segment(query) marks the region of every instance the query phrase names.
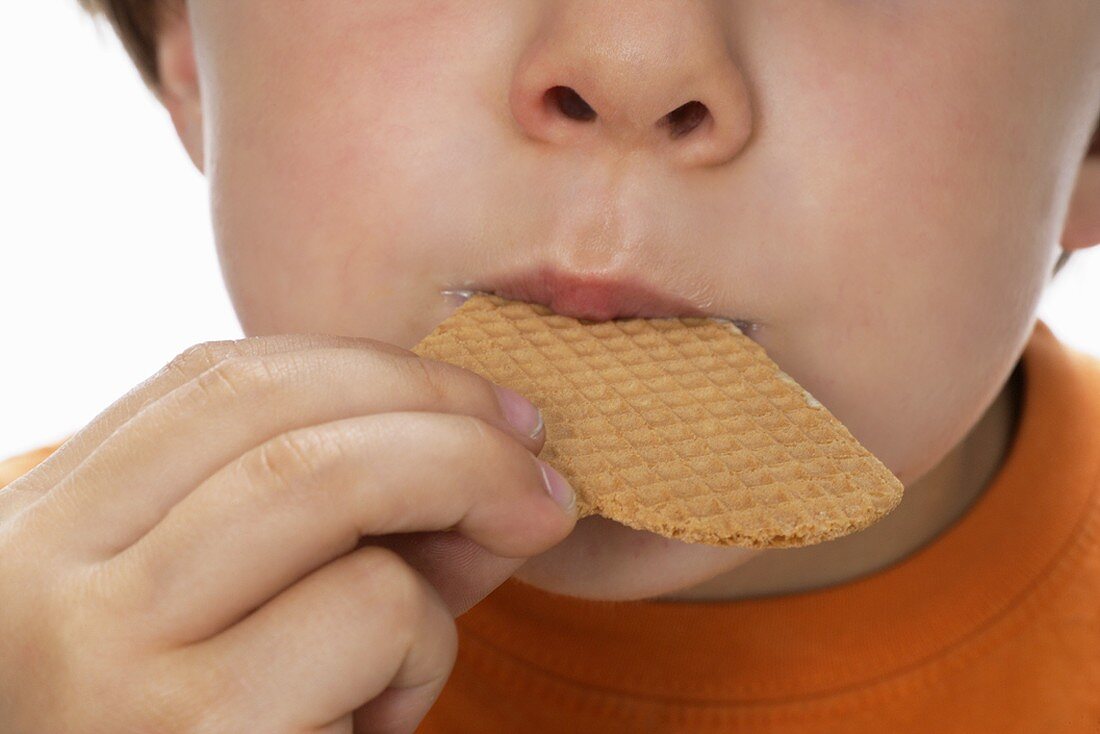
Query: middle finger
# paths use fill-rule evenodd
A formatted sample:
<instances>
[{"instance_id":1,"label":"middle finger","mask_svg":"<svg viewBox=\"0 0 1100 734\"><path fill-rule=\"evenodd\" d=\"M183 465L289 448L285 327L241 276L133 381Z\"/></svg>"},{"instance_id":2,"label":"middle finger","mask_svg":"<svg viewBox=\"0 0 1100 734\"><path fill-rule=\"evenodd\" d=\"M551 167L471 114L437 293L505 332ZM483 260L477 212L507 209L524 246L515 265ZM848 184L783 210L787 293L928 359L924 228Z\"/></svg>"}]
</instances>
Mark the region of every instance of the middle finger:
<instances>
[{"instance_id":1,"label":"middle finger","mask_svg":"<svg viewBox=\"0 0 1100 734\"><path fill-rule=\"evenodd\" d=\"M353 549L361 537L454 528L494 554L522 560L557 544L572 528L576 513L562 510L548 493L538 461L512 438L475 418L415 411L358 417L286 434L249 453L211 477L146 537L104 565L109 578L125 580L124 596L134 596L136 608L145 612L141 630L158 637L170 637L174 644L195 642L219 631L316 568Z\"/></svg>"}]
</instances>

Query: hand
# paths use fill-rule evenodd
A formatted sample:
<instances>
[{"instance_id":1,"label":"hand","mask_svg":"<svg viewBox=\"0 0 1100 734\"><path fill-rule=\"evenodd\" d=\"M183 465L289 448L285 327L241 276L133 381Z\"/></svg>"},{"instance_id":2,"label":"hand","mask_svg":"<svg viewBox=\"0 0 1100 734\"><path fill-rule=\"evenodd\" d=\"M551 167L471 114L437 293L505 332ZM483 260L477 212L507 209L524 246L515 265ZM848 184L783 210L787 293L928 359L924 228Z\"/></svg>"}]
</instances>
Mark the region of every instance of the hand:
<instances>
[{"instance_id":1,"label":"hand","mask_svg":"<svg viewBox=\"0 0 1100 734\"><path fill-rule=\"evenodd\" d=\"M556 545L574 528L576 510L559 504L547 490L537 453L544 439L537 413L525 400L463 369L372 340L292 334L194 346L100 414L49 458L0 492L0 722L23 734L114 732L413 732L451 673L458 643L453 618L505 580L528 558ZM562 480L557 496L572 494Z\"/></svg>"}]
</instances>

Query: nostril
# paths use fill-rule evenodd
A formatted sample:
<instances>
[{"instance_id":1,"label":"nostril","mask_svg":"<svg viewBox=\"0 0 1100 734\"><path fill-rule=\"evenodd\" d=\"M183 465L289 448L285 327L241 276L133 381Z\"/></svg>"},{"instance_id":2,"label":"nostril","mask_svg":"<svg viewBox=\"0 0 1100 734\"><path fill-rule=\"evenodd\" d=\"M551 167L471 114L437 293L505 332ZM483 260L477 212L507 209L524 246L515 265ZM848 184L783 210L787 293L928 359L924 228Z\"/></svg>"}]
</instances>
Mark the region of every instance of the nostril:
<instances>
[{"instance_id":1,"label":"nostril","mask_svg":"<svg viewBox=\"0 0 1100 734\"><path fill-rule=\"evenodd\" d=\"M544 96L548 104L554 106L567 116L574 120L589 121L597 117L595 112L573 89L563 86L555 86L548 90Z\"/></svg>"},{"instance_id":2,"label":"nostril","mask_svg":"<svg viewBox=\"0 0 1100 734\"><path fill-rule=\"evenodd\" d=\"M690 101L669 113L659 124L666 125L670 128L670 133L673 139L679 138L691 133L695 129L705 120L709 113L708 109L703 103L696 101Z\"/></svg>"}]
</instances>

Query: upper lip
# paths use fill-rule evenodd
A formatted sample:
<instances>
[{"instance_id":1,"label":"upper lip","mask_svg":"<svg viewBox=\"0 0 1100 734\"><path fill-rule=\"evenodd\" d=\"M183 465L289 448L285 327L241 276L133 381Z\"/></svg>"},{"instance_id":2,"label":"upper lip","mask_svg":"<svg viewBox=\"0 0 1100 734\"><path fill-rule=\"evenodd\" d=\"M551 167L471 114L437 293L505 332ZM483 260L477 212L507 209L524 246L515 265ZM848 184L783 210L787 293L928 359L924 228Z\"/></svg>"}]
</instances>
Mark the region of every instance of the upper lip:
<instances>
[{"instance_id":1,"label":"upper lip","mask_svg":"<svg viewBox=\"0 0 1100 734\"><path fill-rule=\"evenodd\" d=\"M582 274L560 270L547 266L508 273L483 281L474 289L495 294L503 298L544 305L559 314L583 320L602 321L618 318L647 317L702 317L714 315L683 297L660 288L639 278L621 275Z\"/></svg>"}]
</instances>

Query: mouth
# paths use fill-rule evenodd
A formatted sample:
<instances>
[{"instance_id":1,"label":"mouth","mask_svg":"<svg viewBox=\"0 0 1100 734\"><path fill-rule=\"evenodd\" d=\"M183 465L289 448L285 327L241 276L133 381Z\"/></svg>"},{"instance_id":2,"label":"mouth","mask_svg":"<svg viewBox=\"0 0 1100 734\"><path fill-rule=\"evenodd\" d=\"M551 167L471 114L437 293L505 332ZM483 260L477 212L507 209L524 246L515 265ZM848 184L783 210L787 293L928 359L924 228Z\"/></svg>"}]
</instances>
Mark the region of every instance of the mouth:
<instances>
[{"instance_id":1,"label":"mouth","mask_svg":"<svg viewBox=\"0 0 1100 734\"><path fill-rule=\"evenodd\" d=\"M547 266L530 270L508 273L457 289L443 291L444 295L461 303L475 293L489 293L508 299L543 305L561 315L593 322L630 318L664 318L695 317L714 318L732 323L749 337L761 327L756 321L718 314L683 297L636 278L587 275L565 272Z\"/></svg>"}]
</instances>

